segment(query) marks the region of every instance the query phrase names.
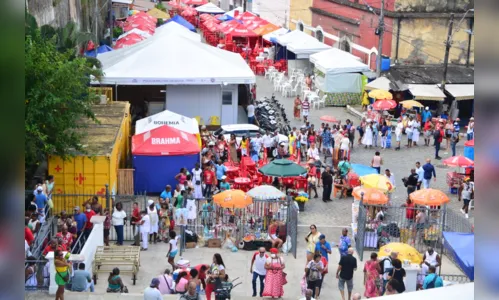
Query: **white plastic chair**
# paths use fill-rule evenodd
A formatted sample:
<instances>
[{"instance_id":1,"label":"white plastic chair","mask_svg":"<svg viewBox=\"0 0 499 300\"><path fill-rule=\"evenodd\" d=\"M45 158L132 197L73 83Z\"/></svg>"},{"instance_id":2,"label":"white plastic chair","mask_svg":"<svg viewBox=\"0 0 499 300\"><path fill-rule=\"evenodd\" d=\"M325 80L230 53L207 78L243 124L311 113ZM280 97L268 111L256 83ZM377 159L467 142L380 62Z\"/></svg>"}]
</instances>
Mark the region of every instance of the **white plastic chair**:
<instances>
[{"instance_id":1,"label":"white plastic chair","mask_svg":"<svg viewBox=\"0 0 499 300\"><path fill-rule=\"evenodd\" d=\"M295 96L299 94L299 91L301 87L300 83L298 82L291 91L291 96Z\"/></svg>"},{"instance_id":2,"label":"white plastic chair","mask_svg":"<svg viewBox=\"0 0 499 300\"><path fill-rule=\"evenodd\" d=\"M281 86L282 94L285 97L290 97L292 90L292 88L291 83L287 82L286 82Z\"/></svg>"},{"instance_id":3,"label":"white plastic chair","mask_svg":"<svg viewBox=\"0 0 499 300\"><path fill-rule=\"evenodd\" d=\"M324 94L320 100L318 102L318 106L319 110L321 105L325 108L325 104L327 96L327 95Z\"/></svg>"},{"instance_id":4,"label":"white plastic chair","mask_svg":"<svg viewBox=\"0 0 499 300\"><path fill-rule=\"evenodd\" d=\"M272 66L271 66L266 70L265 71L264 78L267 78L267 76L270 80L272 73L276 72L275 68Z\"/></svg>"},{"instance_id":5,"label":"white plastic chair","mask_svg":"<svg viewBox=\"0 0 499 300\"><path fill-rule=\"evenodd\" d=\"M303 89L303 99L305 99L309 93L311 93L310 89L305 85Z\"/></svg>"}]
</instances>

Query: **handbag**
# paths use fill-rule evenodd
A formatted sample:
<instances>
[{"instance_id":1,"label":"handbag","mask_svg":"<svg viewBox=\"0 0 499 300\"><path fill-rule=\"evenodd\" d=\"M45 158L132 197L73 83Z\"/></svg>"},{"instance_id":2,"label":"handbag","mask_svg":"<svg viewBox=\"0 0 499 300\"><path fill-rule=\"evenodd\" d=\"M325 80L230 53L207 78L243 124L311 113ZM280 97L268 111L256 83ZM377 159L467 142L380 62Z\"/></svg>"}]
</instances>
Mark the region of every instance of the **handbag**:
<instances>
[{"instance_id":1,"label":"handbag","mask_svg":"<svg viewBox=\"0 0 499 300\"><path fill-rule=\"evenodd\" d=\"M170 286L166 277L165 276L164 274L163 276L167 285L168 289L170 292L170 294L175 294L175 292Z\"/></svg>"}]
</instances>

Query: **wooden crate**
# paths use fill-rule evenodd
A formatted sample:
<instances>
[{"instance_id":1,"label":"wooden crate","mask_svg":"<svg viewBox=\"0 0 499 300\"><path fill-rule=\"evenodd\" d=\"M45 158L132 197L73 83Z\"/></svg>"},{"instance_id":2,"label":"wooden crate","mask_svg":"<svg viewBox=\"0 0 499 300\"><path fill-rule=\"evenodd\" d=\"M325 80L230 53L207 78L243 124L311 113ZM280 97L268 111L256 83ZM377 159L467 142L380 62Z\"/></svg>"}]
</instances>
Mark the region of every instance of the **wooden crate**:
<instances>
[{"instance_id":1,"label":"wooden crate","mask_svg":"<svg viewBox=\"0 0 499 300\"><path fill-rule=\"evenodd\" d=\"M134 169L118 169L118 194L125 195L133 195L134 193Z\"/></svg>"}]
</instances>

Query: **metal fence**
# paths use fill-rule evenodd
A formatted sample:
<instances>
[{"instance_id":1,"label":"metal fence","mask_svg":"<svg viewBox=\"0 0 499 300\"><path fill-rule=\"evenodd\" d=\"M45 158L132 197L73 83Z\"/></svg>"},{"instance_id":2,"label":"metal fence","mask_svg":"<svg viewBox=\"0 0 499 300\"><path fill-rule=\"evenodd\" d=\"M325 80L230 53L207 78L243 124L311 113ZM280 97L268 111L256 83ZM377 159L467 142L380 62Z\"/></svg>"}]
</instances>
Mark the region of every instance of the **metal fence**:
<instances>
[{"instance_id":1,"label":"metal fence","mask_svg":"<svg viewBox=\"0 0 499 300\"><path fill-rule=\"evenodd\" d=\"M48 261L46 260L25 260L25 291L48 291L50 283L49 277L50 275Z\"/></svg>"},{"instance_id":2,"label":"metal fence","mask_svg":"<svg viewBox=\"0 0 499 300\"><path fill-rule=\"evenodd\" d=\"M286 222L287 228L287 234L291 239L291 249L289 249L289 253L293 254L293 255L296 260L297 251L297 247L298 225L298 208L294 205L294 201L290 199L288 199L288 203L287 224Z\"/></svg>"},{"instance_id":3,"label":"metal fence","mask_svg":"<svg viewBox=\"0 0 499 300\"><path fill-rule=\"evenodd\" d=\"M428 207L420 206L414 210L413 218L406 218L411 216L405 207L393 207L366 205L359 205L357 221L357 232L355 236L356 248L360 259L363 259L364 250L375 250L388 243L393 242L397 242L408 243L422 253L430 246L436 249L442 249L443 245L443 231L464 232L472 232L472 227L469 221L463 215L449 209L444 206L439 209L432 209ZM418 212L423 214L421 220L425 219L417 225L415 219ZM379 221L380 211L382 209L383 220Z\"/></svg>"}]
</instances>

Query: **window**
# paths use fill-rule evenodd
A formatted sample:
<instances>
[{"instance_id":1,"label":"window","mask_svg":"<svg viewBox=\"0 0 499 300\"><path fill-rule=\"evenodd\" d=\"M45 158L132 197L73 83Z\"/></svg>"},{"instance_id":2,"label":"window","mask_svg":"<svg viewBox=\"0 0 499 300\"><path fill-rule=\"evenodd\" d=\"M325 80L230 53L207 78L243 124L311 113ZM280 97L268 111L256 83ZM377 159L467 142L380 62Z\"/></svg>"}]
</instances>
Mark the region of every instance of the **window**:
<instances>
[{"instance_id":1,"label":"window","mask_svg":"<svg viewBox=\"0 0 499 300\"><path fill-rule=\"evenodd\" d=\"M222 94L222 105L232 105L232 91L223 91Z\"/></svg>"},{"instance_id":2,"label":"window","mask_svg":"<svg viewBox=\"0 0 499 300\"><path fill-rule=\"evenodd\" d=\"M299 21L297 24L297 26L298 30L299 30L303 32L304 30L304 26L303 22Z\"/></svg>"},{"instance_id":3,"label":"window","mask_svg":"<svg viewBox=\"0 0 499 300\"><path fill-rule=\"evenodd\" d=\"M315 32L315 36L318 41L323 42L324 42L324 34L322 29L319 25L319 28L318 26Z\"/></svg>"},{"instance_id":4,"label":"window","mask_svg":"<svg viewBox=\"0 0 499 300\"><path fill-rule=\"evenodd\" d=\"M349 44L348 40L343 40L340 45L340 49L346 52L350 52L349 53L351 52L350 42Z\"/></svg>"}]
</instances>

